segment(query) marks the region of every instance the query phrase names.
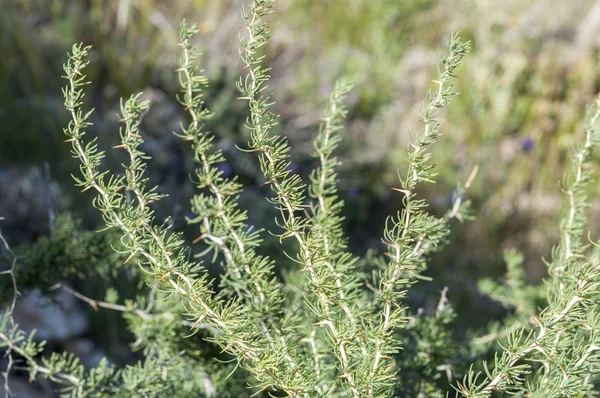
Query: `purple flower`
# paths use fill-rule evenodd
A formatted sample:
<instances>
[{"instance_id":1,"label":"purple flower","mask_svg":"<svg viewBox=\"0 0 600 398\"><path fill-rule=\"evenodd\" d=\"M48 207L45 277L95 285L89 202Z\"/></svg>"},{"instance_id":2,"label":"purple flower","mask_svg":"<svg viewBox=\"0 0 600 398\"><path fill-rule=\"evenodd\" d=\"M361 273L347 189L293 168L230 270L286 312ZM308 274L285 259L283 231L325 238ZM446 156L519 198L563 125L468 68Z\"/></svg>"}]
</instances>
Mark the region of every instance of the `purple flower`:
<instances>
[{"instance_id":1,"label":"purple flower","mask_svg":"<svg viewBox=\"0 0 600 398\"><path fill-rule=\"evenodd\" d=\"M351 187L348 191L347 193L349 198L353 199L356 199L360 194L360 189L357 187Z\"/></svg>"},{"instance_id":2,"label":"purple flower","mask_svg":"<svg viewBox=\"0 0 600 398\"><path fill-rule=\"evenodd\" d=\"M298 165L291 161L287 168L290 172L292 175L297 174L298 174L299 170L299 169Z\"/></svg>"},{"instance_id":3,"label":"purple flower","mask_svg":"<svg viewBox=\"0 0 600 398\"><path fill-rule=\"evenodd\" d=\"M459 193L457 189L453 189L448 195L446 199L447 201L448 206L453 206L458 199L460 199L461 202L463 202L467 199L466 198L464 195L459 197L458 195Z\"/></svg>"},{"instance_id":4,"label":"purple flower","mask_svg":"<svg viewBox=\"0 0 600 398\"><path fill-rule=\"evenodd\" d=\"M523 139L521 143L521 148L524 152L528 153L532 151L535 147L535 141L534 139L530 137L527 137Z\"/></svg>"},{"instance_id":5,"label":"purple flower","mask_svg":"<svg viewBox=\"0 0 600 398\"><path fill-rule=\"evenodd\" d=\"M226 162L222 162L217 165L217 169L221 172L221 177L226 178L228 178L232 176L233 172L233 170L231 166Z\"/></svg>"}]
</instances>

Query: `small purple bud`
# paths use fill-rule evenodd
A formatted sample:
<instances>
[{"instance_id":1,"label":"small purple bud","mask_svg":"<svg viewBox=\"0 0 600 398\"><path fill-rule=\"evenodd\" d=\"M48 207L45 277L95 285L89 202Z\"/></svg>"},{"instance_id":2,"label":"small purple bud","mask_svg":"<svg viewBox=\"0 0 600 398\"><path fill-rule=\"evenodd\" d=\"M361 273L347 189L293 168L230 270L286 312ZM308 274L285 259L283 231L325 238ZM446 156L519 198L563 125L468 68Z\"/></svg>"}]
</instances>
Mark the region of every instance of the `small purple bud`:
<instances>
[{"instance_id":1,"label":"small purple bud","mask_svg":"<svg viewBox=\"0 0 600 398\"><path fill-rule=\"evenodd\" d=\"M360 189L357 187L351 187L348 191L347 193L349 198L353 199L356 199L360 194Z\"/></svg>"},{"instance_id":2,"label":"small purple bud","mask_svg":"<svg viewBox=\"0 0 600 398\"><path fill-rule=\"evenodd\" d=\"M452 206L457 195L457 193L456 189L454 189L448 194L446 199L447 203L447 205Z\"/></svg>"},{"instance_id":3,"label":"small purple bud","mask_svg":"<svg viewBox=\"0 0 600 398\"><path fill-rule=\"evenodd\" d=\"M226 162L222 162L218 164L217 168L221 173L221 177L226 178L228 178L232 176L233 172L233 170L231 166Z\"/></svg>"},{"instance_id":4,"label":"small purple bud","mask_svg":"<svg viewBox=\"0 0 600 398\"><path fill-rule=\"evenodd\" d=\"M297 174L298 174L299 170L299 169L298 165L293 162L290 162L287 169L289 170L292 175Z\"/></svg>"},{"instance_id":5,"label":"small purple bud","mask_svg":"<svg viewBox=\"0 0 600 398\"><path fill-rule=\"evenodd\" d=\"M528 153L532 151L535 147L535 140L530 137L527 137L523 139L521 143L521 148L524 152Z\"/></svg>"},{"instance_id":6,"label":"small purple bud","mask_svg":"<svg viewBox=\"0 0 600 398\"><path fill-rule=\"evenodd\" d=\"M457 189L453 189L448 195L446 200L447 200L448 207L449 206L453 206L455 203L459 198ZM466 198L463 194L463 196L460 196L460 201L463 202L467 199Z\"/></svg>"}]
</instances>

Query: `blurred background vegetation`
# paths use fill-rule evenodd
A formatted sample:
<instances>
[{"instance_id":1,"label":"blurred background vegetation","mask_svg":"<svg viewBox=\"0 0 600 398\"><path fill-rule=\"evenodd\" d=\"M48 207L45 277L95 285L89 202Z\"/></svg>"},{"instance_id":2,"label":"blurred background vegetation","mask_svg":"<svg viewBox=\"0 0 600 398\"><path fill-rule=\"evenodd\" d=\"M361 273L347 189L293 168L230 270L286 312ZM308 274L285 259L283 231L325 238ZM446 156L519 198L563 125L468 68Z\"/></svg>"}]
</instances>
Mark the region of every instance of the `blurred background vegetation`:
<instances>
[{"instance_id":1,"label":"blurred background vegetation","mask_svg":"<svg viewBox=\"0 0 600 398\"><path fill-rule=\"evenodd\" d=\"M449 287L449 299L457 308L460 323L467 325L480 325L495 308L477 289L477 280L483 277L499 278L505 271L502 250L515 247L525 255L527 278L537 284L546 273L542 259L558 239L557 217L562 198L559 183L570 149L581 136L584 108L600 89L600 1L588 0L377 0L282 0L277 3L271 21L273 36L266 51L273 76L270 89L274 92L281 121L279 128L291 139L295 171L306 177L313 165L309 155L323 105L335 79L345 75L357 83L350 97L350 110L340 156L342 163L340 189L346 201L346 225L356 254L379 247L384 218L401 206L399 195L390 189L396 184L398 167L402 170L411 131L419 130L419 109L435 72L438 57L453 30L472 41L473 51L459 71L458 90L461 94L448 109L443 137L433 153L440 181L421 193L429 199L433 212L441 214L450 204L457 184L465 181L476 165L480 170L468 194L473 203L477 220L455 226L449 246L432 260L429 272L435 282L421 285L424 294ZM77 165L70 157L61 132L68 119L62 103L62 65L73 42L93 45L88 102L95 110L92 133L98 135L101 147L108 150L118 139L118 98L140 91L153 102L143 124L146 151L152 156L151 177L170 196L158 213L183 230L193 189L188 176L194 167L191 158L171 132L178 130L184 114L175 100L178 28L183 17L200 28L197 45L203 53L201 61L211 84L205 100L215 114L211 128L228 158L227 171L239 175L248 188L241 199L255 225L271 225L275 211L262 199L264 192L257 163L234 147L246 145L247 137L243 124L247 114L245 103L236 99L235 82L241 71L238 50L241 0L125 0L103 1L69 0L2 0L0 6L0 216L6 217L0 226L12 245L28 244L53 233L58 215L66 213L83 220L83 229L98 228L99 217L91 207L90 197L75 191L70 175ZM109 150L108 164L117 167L121 159ZM597 200L591 210L594 221L600 213ZM421 306L426 300L415 292L413 301Z\"/></svg>"}]
</instances>

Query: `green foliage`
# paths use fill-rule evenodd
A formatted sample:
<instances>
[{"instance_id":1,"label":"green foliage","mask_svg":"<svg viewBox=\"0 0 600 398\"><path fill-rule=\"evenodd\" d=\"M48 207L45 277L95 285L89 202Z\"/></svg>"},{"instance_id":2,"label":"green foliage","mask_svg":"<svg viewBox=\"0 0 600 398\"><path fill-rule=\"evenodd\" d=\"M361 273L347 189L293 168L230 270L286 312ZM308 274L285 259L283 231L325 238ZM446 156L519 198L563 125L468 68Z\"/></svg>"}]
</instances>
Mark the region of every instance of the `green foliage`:
<instances>
[{"instance_id":1,"label":"green foliage","mask_svg":"<svg viewBox=\"0 0 600 398\"><path fill-rule=\"evenodd\" d=\"M124 257L114 250L119 248L119 236L112 231L99 233L82 230L81 221L67 215L62 215L57 218L51 235L41 237L33 244L15 248L16 255L20 257L19 266L16 270L16 276L22 289L27 290L37 287L45 290L59 281L71 278L80 272L84 272L88 275L105 279L116 276L124 259ZM10 292L10 288L6 285L7 279L0 280L2 291ZM40 280L46 281L50 285L39 285Z\"/></svg>"},{"instance_id":2,"label":"green foliage","mask_svg":"<svg viewBox=\"0 0 600 398\"><path fill-rule=\"evenodd\" d=\"M597 265L584 255L585 246L579 241L583 231L585 217L583 212L588 202L583 189L590 180L589 164L592 145L597 142L600 129L596 124L600 113L600 96L588 110L585 125L586 136L584 143L577 147L573 158L574 170L571 183L567 184L564 191L568 199L561 224L562 236L561 244L553 252L553 261L549 266L550 279L548 280L547 307L533 318L534 327L517 327L509 332L504 350L494 358L494 368L489 370L486 365L484 376L470 372L459 386L459 392L466 397L487 397L495 390L507 393L525 393L529 391L550 396L571 396L582 393L589 394L593 391L594 376L597 365L597 342L598 314L594 304L599 292ZM527 302L526 292L520 292L511 305ZM514 254L509 254L508 261L516 270L520 265ZM512 271L513 280L522 278L521 272ZM533 364L542 364L537 369ZM488 291L497 290L492 287Z\"/></svg>"},{"instance_id":3,"label":"green foliage","mask_svg":"<svg viewBox=\"0 0 600 398\"><path fill-rule=\"evenodd\" d=\"M514 314L522 321L526 321L530 317L534 315L540 301L544 296L543 286L536 286L528 284L525 275L523 267L523 256L512 249L508 249L504 254L507 270L503 283L499 283L493 280L487 278L480 281L479 286L480 291L489 296L506 308L514 310Z\"/></svg>"},{"instance_id":4,"label":"green foliage","mask_svg":"<svg viewBox=\"0 0 600 398\"><path fill-rule=\"evenodd\" d=\"M336 82L313 144L316 166L306 183L291 168L289 139L275 131L279 120L268 85L270 74L263 51L271 35L265 20L273 10L273 0L254 0L250 8L241 10L246 32L240 39L244 71L236 86L248 107L249 143L239 150L256 155L264 181L271 191L267 200L277 211L275 234L283 252L301 274L275 275L275 261L263 252L263 231L249 224L247 211L238 206L243 187L237 177L229 178L219 167L226 159L206 127L213 116L202 97L207 85L191 42L198 30L183 23L180 29L179 100L190 121L175 133L192 151L197 168L192 178L198 190L190 203L194 216L187 221L199 228L200 255L195 259L179 231L156 214L156 203L166 196L150 183L141 121L151 105L136 93L120 103L120 144L113 148L126 152L121 172L102 168L105 156L96 139L88 139L92 113L85 106L86 69L90 62L90 46L74 45L64 68L66 83L63 93L70 121L64 131L73 156L80 164L74 183L84 191L94 192L93 206L101 213L105 228L104 234L76 233L78 226L69 219L61 219L51 237L39 240L33 247L12 252L2 237L8 261L6 292L12 291L12 298L0 324L0 345L5 348L10 362L4 378L8 381L14 355L23 358L31 378L42 377L54 381L63 396L243 396L340 397L441 396L454 385L457 396L482 397L511 394L556 397L593 394L600 354L599 319L595 303L599 296L598 264L592 261L582 240L589 201L585 189L591 180L591 151L599 136L600 98L588 111L585 142L577 147L573 159L574 174L563 182L567 201L561 226L561 241L552 254L545 298L540 288L527 286L520 256L514 251L506 251L507 273L505 282L481 281L480 290L512 312L501 327L491 326L490 334L463 341L452 327L455 314L443 290L436 307L411 311L407 298L416 281L430 279L424 275L430 255L446 243L452 219L471 220L470 203L465 197L477 170L458 189L446 214L440 218L428 212L428 202L417 195L423 183L436 182L431 149L441 136L440 113L456 95L452 84L456 70L471 47L456 34L450 37L448 53L439 61L438 75L421 112L422 131L412 134L396 192L402 197L402 209L385 223L382 241L387 251L382 256L370 253L360 259L349 249L343 226L343 201L338 197L337 150L347 109L344 102L353 85L345 80ZM135 297L122 300L116 288L105 290L105 301L92 299L63 285L68 292L92 306L120 312L134 338L130 348L142 351L144 359L118 369L106 360L88 370L71 354L55 352L40 358L44 345L20 330L12 317L19 291L37 286L33 273L40 267L41 282L53 284L78 272L84 261L101 280L114 276L118 266L128 270L145 285ZM204 267L203 260L221 264L223 271L218 284ZM59 263L67 264L56 276L48 272ZM497 352L488 346L497 339L501 344ZM493 364L483 360L488 354L493 355Z\"/></svg>"}]
</instances>

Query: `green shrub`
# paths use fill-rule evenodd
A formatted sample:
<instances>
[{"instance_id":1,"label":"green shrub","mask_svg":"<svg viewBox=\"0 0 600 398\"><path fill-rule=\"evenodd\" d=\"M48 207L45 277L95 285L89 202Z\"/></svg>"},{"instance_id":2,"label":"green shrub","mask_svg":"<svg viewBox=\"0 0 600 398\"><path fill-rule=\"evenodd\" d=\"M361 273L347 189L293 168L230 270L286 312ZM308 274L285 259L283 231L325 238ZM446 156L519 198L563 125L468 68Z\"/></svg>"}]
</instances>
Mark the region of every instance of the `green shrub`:
<instances>
[{"instance_id":1,"label":"green shrub","mask_svg":"<svg viewBox=\"0 0 600 398\"><path fill-rule=\"evenodd\" d=\"M488 331L460 336L452 326L455 315L443 290L434 308L410 311L406 295L423 276L429 256L447 242L452 219L469 220L471 216L466 195L477 169L453 197L451 207L442 218L431 215L416 189L436 178L429 149L440 137L440 111L453 99L452 79L470 46L455 35L451 36L448 53L439 62L439 73L422 109L422 132L413 135L396 191L403 209L386 221L382 240L387 251L358 258L349 249L342 225L343 202L338 196L335 152L347 110L343 102L352 85L347 81L336 82L314 143L314 157L318 164L306 184L292 168L287 137L274 133L278 118L272 109L273 102L267 88L269 73L261 50L270 36L264 18L270 13L272 0L254 0L250 9L242 12L245 28L240 53L245 72L236 86L251 111L246 123L250 139L243 151L255 154L270 194L267 199L278 211L274 233L282 244L281 249L300 272L275 273L283 268L263 252L263 231L248 224L248 213L237 205L243 187L236 178L226 178L221 166L226 159L204 127L212 115L201 95L208 82L201 74L190 40L197 30L182 23L180 36L181 56L178 70L181 92L178 99L188 114L189 123L175 134L192 149L198 169L192 177L199 191L190 204L194 214L188 221L199 226L199 236L193 242L204 246L202 260L223 265L219 281L213 281L200 260L194 260L180 233L172 230L168 220L158 220L153 205L165 196L149 185L140 122L150 105L136 94L121 103L121 143L115 148L126 152L124 175L101 168L104 155L94 140L85 139L91 111L85 110L83 98L90 47L75 44L65 66L65 105L72 118L65 132L74 158L80 161L80 174L74 177L78 187L95 192L94 205L102 215L107 230L118 231L118 243L112 234L97 242L83 234L84 245L52 255L51 244L37 243L52 258L69 263L89 256L98 278L107 279L116 274L94 259L110 246L118 253L109 259L137 271L132 274L147 285L136 298L121 300L117 290L108 288L104 301L91 299L66 286L67 291L94 307L121 311L135 339L132 348L143 349L144 361L118 369L105 360L96 368L87 370L71 354L54 352L50 357L39 357L44 345L21 331L12 318L20 274L30 283L32 266L19 269L21 259L5 245L10 259L7 271L14 293L0 327L0 343L7 349L9 368L5 374L6 383L14 358L23 357L31 378L46 377L57 383L65 396L238 396L262 394L275 396L310 397L324 396L381 397L397 396L439 397L446 391L466 398L509 395L562 397L593 395L597 376L600 319L595 304L600 292L598 265L581 236L585 228L591 152L599 137L600 98L588 110L584 141L576 149L572 161L574 170L563 181L566 203L560 227L561 240L552 253L545 289L527 286L518 252L506 251L508 271L505 282L482 280L481 291L513 311L502 323L492 323ZM59 233L60 246L72 247ZM68 267L60 278L76 272ZM45 272L42 283L54 277Z\"/></svg>"}]
</instances>

